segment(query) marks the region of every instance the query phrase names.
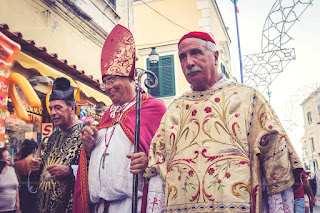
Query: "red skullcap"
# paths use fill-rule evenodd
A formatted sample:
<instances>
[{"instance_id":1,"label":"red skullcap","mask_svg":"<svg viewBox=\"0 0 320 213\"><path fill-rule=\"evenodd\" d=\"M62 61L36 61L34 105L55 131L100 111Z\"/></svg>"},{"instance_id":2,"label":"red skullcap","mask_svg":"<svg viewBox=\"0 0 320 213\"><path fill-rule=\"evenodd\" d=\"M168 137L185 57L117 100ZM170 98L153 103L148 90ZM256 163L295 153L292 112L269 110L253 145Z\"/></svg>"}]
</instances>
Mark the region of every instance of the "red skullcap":
<instances>
[{"instance_id":1,"label":"red skullcap","mask_svg":"<svg viewBox=\"0 0 320 213\"><path fill-rule=\"evenodd\" d=\"M213 42L215 44L216 44L210 35L207 33L196 31L192 31L194 32L191 32L187 34L184 35L180 40L178 44L179 47L179 45L184 39L189 38L197 38Z\"/></svg>"},{"instance_id":2,"label":"red skullcap","mask_svg":"<svg viewBox=\"0 0 320 213\"><path fill-rule=\"evenodd\" d=\"M101 71L102 77L106 75L130 76L134 78L135 62L135 45L133 36L129 30L121 25L117 24L108 36L106 40L102 49L101 60Z\"/></svg>"}]
</instances>

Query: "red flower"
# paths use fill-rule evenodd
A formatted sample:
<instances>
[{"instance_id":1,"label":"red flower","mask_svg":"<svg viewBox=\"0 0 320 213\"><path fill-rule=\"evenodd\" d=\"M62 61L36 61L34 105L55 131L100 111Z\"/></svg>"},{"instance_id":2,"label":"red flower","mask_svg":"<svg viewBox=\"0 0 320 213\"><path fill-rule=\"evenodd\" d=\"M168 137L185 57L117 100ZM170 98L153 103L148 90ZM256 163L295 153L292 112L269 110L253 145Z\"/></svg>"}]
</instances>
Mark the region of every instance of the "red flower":
<instances>
[{"instance_id":1,"label":"red flower","mask_svg":"<svg viewBox=\"0 0 320 213\"><path fill-rule=\"evenodd\" d=\"M211 175L215 172L215 169L214 168L210 168L208 172L210 176Z\"/></svg>"},{"instance_id":2,"label":"red flower","mask_svg":"<svg viewBox=\"0 0 320 213\"><path fill-rule=\"evenodd\" d=\"M186 105L186 109L188 110L189 109L189 105Z\"/></svg>"},{"instance_id":3,"label":"red flower","mask_svg":"<svg viewBox=\"0 0 320 213\"><path fill-rule=\"evenodd\" d=\"M220 98L215 98L215 102L217 102L217 104L220 100Z\"/></svg>"},{"instance_id":4,"label":"red flower","mask_svg":"<svg viewBox=\"0 0 320 213\"><path fill-rule=\"evenodd\" d=\"M176 107L177 108L179 108L178 104Z\"/></svg>"},{"instance_id":5,"label":"red flower","mask_svg":"<svg viewBox=\"0 0 320 213\"><path fill-rule=\"evenodd\" d=\"M161 134L158 134L157 137L161 137Z\"/></svg>"},{"instance_id":6,"label":"red flower","mask_svg":"<svg viewBox=\"0 0 320 213\"><path fill-rule=\"evenodd\" d=\"M210 113L212 111L211 107L207 107L203 110L207 113Z\"/></svg>"},{"instance_id":7,"label":"red flower","mask_svg":"<svg viewBox=\"0 0 320 213\"><path fill-rule=\"evenodd\" d=\"M238 113L234 115L236 116L234 117L239 117L241 115Z\"/></svg>"},{"instance_id":8,"label":"red flower","mask_svg":"<svg viewBox=\"0 0 320 213\"><path fill-rule=\"evenodd\" d=\"M195 104L199 104L199 102L195 102Z\"/></svg>"},{"instance_id":9,"label":"red flower","mask_svg":"<svg viewBox=\"0 0 320 213\"><path fill-rule=\"evenodd\" d=\"M182 180L181 179L181 176L178 176L178 181Z\"/></svg>"},{"instance_id":10,"label":"red flower","mask_svg":"<svg viewBox=\"0 0 320 213\"><path fill-rule=\"evenodd\" d=\"M187 184L186 180L184 183L185 187L186 188L188 184Z\"/></svg>"},{"instance_id":11,"label":"red flower","mask_svg":"<svg viewBox=\"0 0 320 213\"><path fill-rule=\"evenodd\" d=\"M231 176L229 172L226 172L225 175L226 178L229 178Z\"/></svg>"},{"instance_id":12,"label":"red flower","mask_svg":"<svg viewBox=\"0 0 320 213\"><path fill-rule=\"evenodd\" d=\"M219 180L218 178L217 183L220 184L221 182L220 178Z\"/></svg>"},{"instance_id":13,"label":"red flower","mask_svg":"<svg viewBox=\"0 0 320 213\"><path fill-rule=\"evenodd\" d=\"M271 125L270 124L268 128L271 129L274 127Z\"/></svg>"},{"instance_id":14,"label":"red flower","mask_svg":"<svg viewBox=\"0 0 320 213\"><path fill-rule=\"evenodd\" d=\"M174 126L171 126L171 129L174 129Z\"/></svg>"},{"instance_id":15,"label":"red flower","mask_svg":"<svg viewBox=\"0 0 320 213\"><path fill-rule=\"evenodd\" d=\"M192 112L192 116L195 116L197 112L197 110L193 110Z\"/></svg>"},{"instance_id":16,"label":"red flower","mask_svg":"<svg viewBox=\"0 0 320 213\"><path fill-rule=\"evenodd\" d=\"M189 172L188 172L190 177L192 177L194 173L191 169Z\"/></svg>"},{"instance_id":17,"label":"red flower","mask_svg":"<svg viewBox=\"0 0 320 213\"><path fill-rule=\"evenodd\" d=\"M239 92L234 92L234 94L237 94Z\"/></svg>"}]
</instances>

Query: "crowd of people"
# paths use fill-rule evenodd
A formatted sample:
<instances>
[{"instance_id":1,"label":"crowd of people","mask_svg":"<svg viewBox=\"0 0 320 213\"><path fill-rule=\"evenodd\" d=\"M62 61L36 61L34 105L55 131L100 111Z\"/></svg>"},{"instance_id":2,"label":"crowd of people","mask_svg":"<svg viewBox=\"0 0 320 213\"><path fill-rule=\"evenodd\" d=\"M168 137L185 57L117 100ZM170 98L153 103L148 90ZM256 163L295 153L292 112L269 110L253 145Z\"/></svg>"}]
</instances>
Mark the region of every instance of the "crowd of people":
<instances>
[{"instance_id":1,"label":"crowd of people","mask_svg":"<svg viewBox=\"0 0 320 213\"><path fill-rule=\"evenodd\" d=\"M111 99L112 104L106 111L97 127L88 122L80 122L76 115L76 105L74 97L74 89L66 78L57 78L53 85L49 103L50 114L55 129L45 146L42 154L35 157L38 146L34 140L25 140L22 144L19 161L15 162L14 168L10 166L11 159L7 148L0 148L0 212L33 212L54 213L69 212L78 213L97 212L124 213L132 211L133 189L133 174L138 175L138 212L289 212L302 213L311 211L320 213L320 175L315 174L317 188L316 193L309 184L308 178L288 137L274 111L262 95L255 89L228 79L218 71L219 52L216 48L215 42L209 34L201 32L191 32L183 36L178 43L178 54L184 76L190 85L190 89L166 108L163 102L143 91L141 101L140 152L134 154L136 100L135 85L135 66L136 56L134 39L130 31L118 24L109 35L103 47L101 57L101 73L106 95Z\"/></svg>"}]
</instances>

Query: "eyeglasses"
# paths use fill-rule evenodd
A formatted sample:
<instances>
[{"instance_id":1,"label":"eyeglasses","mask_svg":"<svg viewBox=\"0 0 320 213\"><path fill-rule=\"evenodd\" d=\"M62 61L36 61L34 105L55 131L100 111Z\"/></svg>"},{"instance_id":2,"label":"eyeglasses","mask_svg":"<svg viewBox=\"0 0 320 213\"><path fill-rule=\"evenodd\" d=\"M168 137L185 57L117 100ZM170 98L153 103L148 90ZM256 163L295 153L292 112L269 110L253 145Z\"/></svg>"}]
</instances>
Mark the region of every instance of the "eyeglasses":
<instances>
[{"instance_id":1,"label":"eyeglasses","mask_svg":"<svg viewBox=\"0 0 320 213\"><path fill-rule=\"evenodd\" d=\"M105 90L105 86L108 85L108 86L112 86L115 82L120 76L116 76L118 77L107 79L109 80L105 80L101 85L100 88L103 90Z\"/></svg>"}]
</instances>

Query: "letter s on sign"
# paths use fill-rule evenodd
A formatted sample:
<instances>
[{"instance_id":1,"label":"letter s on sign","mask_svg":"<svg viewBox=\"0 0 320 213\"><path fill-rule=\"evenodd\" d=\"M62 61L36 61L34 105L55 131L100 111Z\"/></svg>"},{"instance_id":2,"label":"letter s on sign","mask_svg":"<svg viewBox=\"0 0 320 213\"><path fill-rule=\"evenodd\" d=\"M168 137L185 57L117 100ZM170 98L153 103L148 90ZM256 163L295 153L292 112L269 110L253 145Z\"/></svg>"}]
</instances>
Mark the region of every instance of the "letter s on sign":
<instances>
[{"instance_id":1,"label":"letter s on sign","mask_svg":"<svg viewBox=\"0 0 320 213\"><path fill-rule=\"evenodd\" d=\"M43 135L49 135L50 134L52 130L52 126L50 125L48 125L44 127L44 130Z\"/></svg>"}]
</instances>

